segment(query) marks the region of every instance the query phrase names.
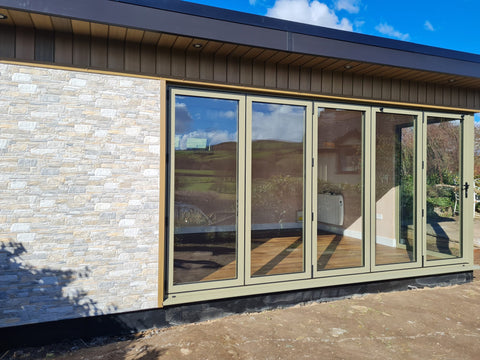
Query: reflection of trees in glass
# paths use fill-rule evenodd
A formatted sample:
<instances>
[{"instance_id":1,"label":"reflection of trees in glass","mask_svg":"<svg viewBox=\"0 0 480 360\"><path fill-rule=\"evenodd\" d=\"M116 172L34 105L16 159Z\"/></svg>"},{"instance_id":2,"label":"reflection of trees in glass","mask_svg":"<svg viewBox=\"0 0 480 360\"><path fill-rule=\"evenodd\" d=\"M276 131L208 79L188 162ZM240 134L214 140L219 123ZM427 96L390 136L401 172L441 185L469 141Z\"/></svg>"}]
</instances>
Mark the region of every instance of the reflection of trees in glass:
<instances>
[{"instance_id":1,"label":"reflection of trees in glass","mask_svg":"<svg viewBox=\"0 0 480 360\"><path fill-rule=\"evenodd\" d=\"M389 223L379 231L377 226L377 236L386 236L390 238L395 238L397 243L406 246L407 251L412 252L414 244L411 231L414 217L414 200L415 139L414 116L402 114L392 114L378 113L377 117L376 132L376 157L375 161L376 173L376 188L375 192L377 204L381 203L382 211L388 211ZM382 221L381 217L377 222Z\"/></svg>"},{"instance_id":2,"label":"reflection of trees in glass","mask_svg":"<svg viewBox=\"0 0 480 360\"><path fill-rule=\"evenodd\" d=\"M302 209L302 205L297 199L302 199L303 193L303 179L298 177L292 177L288 175L277 175L268 179L256 180L252 187L252 219L255 219L255 223L274 223L295 222L296 218L296 211Z\"/></svg>"},{"instance_id":3,"label":"reflection of trees in glass","mask_svg":"<svg viewBox=\"0 0 480 360\"><path fill-rule=\"evenodd\" d=\"M431 217L440 216L454 216L453 211L455 204L455 194L458 190L459 178L459 161L460 121L454 120L433 118L428 121L427 144L427 214Z\"/></svg>"},{"instance_id":4,"label":"reflection of trees in glass","mask_svg":"<svg viewBox=\"0 0 480 360\"><path fill-rule=\"evenodd\" d=\"M252 142L252 223L271 223L296 222L296 211L301 210L303 206L303 143L298 143L269 140L260 140Z\"/></svg>"},{"instance_id":5,"label":"reflection of trees in glass","mask_svg":"<svg viewBox=\"0 0 480 360\"><path fill-rule=\"evenodd\" d=\"M413 224L413 213L414 205L413 201L414 187L414 150L415 152L414 143L414 130L412 125L408 127L403 127L399 129L399 137L397 147L397 161L399 165L398 174L399 178L396 182L400 184L400 195L401 217L404 225ZM408 238L405 234L403 238Z\"/></svg>"},{"instance_id":6,"label":"reflection of trees in glass","mask_svg":"<svg viewBox=\"0 0 480 360\"><path fill-rule=\"evenodd\" d=\"M427 144L427 181L432 184L445 184L454 185L459 167L459 147L460 133L459 129L460 123L457 121L445 120L443 119L439 122L429 122Z\"/></svg>"},{"instance_id":7,"label":"reflection of trees in glass","mask_svg":"<svg viewBox=\"0 0 480 360\"><path fill-rule=\"evenodd\" d=\"M401 116L384 114L377 124L376 153L376 193L377 201L395 185L400 186L400 197L402 213L402 218L411 222L413 213L414 175L415 147L413 125L406 126ZM460 124L458 120L430 118L427 133L427 159L426 164L427 180L427 212L431 215L435 215L434 211L436 207L443 215L452 214L455 203L455 192L458 191ZM389 131L387 123L394 127L394 123L398 124L396 140L392 142L392 127Z\"/></svg>"},{"instance_id":8,"label":"reflection of trees in glass","mask_svg":"<svg viewBox=\"0 0 480 360\"><path fill-rule=\"evenodd\" d=\"M341 183L325 181L320 179L317 180L317 194L330 194L334 195L339 194L344 194L345 192L349 192L360 193L362 190L362 186L360 182L360 177L355 175L355 181L357 177L359 181L355 184L349 183Z\"/></svg>"},{"instance_id":9,"label":"reflection of trees in glass","mask_svg":"<svg viewBox=\"0 0 480 360\"><path fill-rule=\"evenodd\" d=\"M391 135L379 134L377 132L376 145L376 164L375 162L376 170L376 199L377 201L383 197L388 191L394 187L395 175L395 145L398 145L393 140ZM398 153L396 157L400 157Z\"/></svg>"},{"instance_id":10,"label":"reflection of trees in glass","mask_svg":"<svg viewBox=\"0 0 480 360\"><path fill-rule=\"evenodd\" d=\"M475 179L480 179L480 123L475 123L474 132L474 165L474 175Z\"/></svg>"},{"instance_id":11,"label":"reflection of trees in glass","mask_svg":"<svg viewBox=\"0 0 480 360\"><path fill-rule=\"evenodd\" d=\"M401 198L405 200L402 202L402 206L412 209L413 203L414 150L414 136L413 117L408 115L388 114L377 114L376 154L376 199L377 201L390 190L396 186L400 186Z\"/></svg>"}]
</instances>

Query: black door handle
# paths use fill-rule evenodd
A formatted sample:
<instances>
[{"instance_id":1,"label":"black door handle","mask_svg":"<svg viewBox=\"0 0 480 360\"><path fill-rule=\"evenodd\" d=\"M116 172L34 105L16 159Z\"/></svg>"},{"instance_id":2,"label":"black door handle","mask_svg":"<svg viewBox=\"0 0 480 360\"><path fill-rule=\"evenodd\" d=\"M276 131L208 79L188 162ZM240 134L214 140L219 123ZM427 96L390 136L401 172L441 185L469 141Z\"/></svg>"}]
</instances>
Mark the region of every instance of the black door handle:
<instances>
[{"instance_id":1,"label":"black door handle","mask_svg":"<svg viewBox=\"0 0 480 360\"><path fill-rule=\"evenodd\" d=\"M470 186L467 181L466 183L465 181L464 187L463 185L463 189L465 192L465 198L468 198L468 190Z\"/></svg>"}]
</instances>

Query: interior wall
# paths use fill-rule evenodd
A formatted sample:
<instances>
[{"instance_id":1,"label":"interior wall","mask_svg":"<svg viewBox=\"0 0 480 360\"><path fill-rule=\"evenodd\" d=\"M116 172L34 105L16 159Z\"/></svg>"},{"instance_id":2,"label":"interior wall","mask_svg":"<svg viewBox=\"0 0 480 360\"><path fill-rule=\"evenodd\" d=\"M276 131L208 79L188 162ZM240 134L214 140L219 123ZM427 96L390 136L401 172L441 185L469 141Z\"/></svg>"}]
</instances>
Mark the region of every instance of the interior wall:
<instances>
[{"instance_id":1,"label":"interior wall","mask_svg":"<svg viewBox=\"0 0 480 360\"><path fill-rule=\"evenodd\" d=\"M157 307L158 277L160 124L160 81L13 65L0 64L0 145L0 327Z\"/></svg>"}]
</instances>

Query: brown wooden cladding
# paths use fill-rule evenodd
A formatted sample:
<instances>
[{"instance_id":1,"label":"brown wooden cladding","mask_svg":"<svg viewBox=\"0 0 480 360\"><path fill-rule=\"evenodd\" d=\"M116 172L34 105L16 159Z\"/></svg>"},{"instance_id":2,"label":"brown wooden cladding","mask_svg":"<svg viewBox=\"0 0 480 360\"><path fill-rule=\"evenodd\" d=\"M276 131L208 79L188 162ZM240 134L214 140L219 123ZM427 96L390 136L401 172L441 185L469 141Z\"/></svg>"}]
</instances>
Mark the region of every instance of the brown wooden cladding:
<instances>
[{"instance_id":1,"label":"brown wooden cladding","mask_svg":"<svg viewBox=\"0 0 480 360\"><path fill-rule=\"evenodd\" d=\"M69 22L54 17L50 22L41 18L32 18L32 22L42 23L41 31L30 26L28 17L21 26L0 25L0 59L15 60L137 74L150 75L168 78L241 86L344 97L474 109L480 109L480 79L458 78L452 83L448 75L406 69L392 68L374 64L353 63L345 60L331 59L216 42L122 28L112 26L73 21ZM193 43L202 43L201 49L193 48ZM50 31L49 28L64 31Z\"/></svg>"}]
</instances>

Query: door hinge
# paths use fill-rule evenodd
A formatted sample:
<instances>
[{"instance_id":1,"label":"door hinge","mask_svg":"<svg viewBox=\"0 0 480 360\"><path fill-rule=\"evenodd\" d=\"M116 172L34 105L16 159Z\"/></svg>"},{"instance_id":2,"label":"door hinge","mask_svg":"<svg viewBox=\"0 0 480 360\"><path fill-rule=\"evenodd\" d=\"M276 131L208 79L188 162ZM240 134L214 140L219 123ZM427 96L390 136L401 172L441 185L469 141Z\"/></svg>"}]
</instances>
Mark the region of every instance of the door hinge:
<instances>
[{"instance_id":1,"label":"door hinge","mask_svg":"<svg viewBox=\"0 0 480 360\"><path fill-rule=\"evenodd\" d=\"M422 163L422 171L425 167L423 166L425 166L425 162L423 160Z\"/></svg>"},{"instance_id":2,"label":"door hinge","mask_svg":"<svg viewBox=\"0 0 480 360\"><path fill-rule=\"evenodd\" d=\"M312 158L312 167L314 167L314 158Z\"/></svg>"},{"instance_id":3,"label":"door hinge","mask_svg":"<svg viewBox=\"0 0 480 360\"><path fill-rule=\"evenodd\" d=\"M424 214L424 209L422 209L422 217L426 216Z\"/></svg>"},{"instance_id":4,"label":"door hinge","mask_svg":"<svg viewBox=\"0 0 480 360\"><path fill-rule=\"evenodd\" d=\"M314 220L314 214L312 211L311 218L312 223Z\"/></svg>"}]
</instances>

